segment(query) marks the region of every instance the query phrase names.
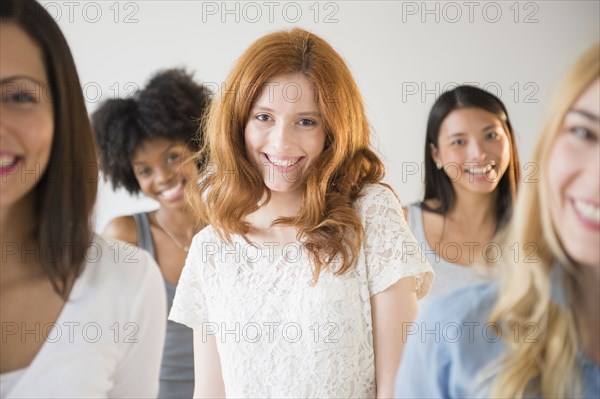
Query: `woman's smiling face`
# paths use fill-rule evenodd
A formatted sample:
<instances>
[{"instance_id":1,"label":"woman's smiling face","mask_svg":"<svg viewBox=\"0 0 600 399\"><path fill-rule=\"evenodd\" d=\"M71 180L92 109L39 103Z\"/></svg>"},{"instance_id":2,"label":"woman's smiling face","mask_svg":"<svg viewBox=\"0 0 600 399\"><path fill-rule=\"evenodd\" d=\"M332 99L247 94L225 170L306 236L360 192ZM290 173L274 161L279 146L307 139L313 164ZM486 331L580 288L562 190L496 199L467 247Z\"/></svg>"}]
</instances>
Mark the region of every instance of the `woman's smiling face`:
<instances>
[{"instance_id":1,"label":"woman's smiling face","mask_svg":"<svg viewBox=\"0 0 600 399\"><path fill-rule=\"evenodd\" d=\"M43 175L49 161L54 133L54 123L53 106L41 50L18 25L7 23L0 23L0 84L1 90L0 117L0 208L4 209L14 204L31 192Z\"/></svg>"},{"instance_id":2,"label":"woman's smiling face","mask_svg":"<svg viewBox=\"0 0 600 399\"><path fill-rule=\"evenodd\" d=\"M133 151L131 163L135 176L143 193L168 208L179 209L185 206L184 197L184 189L188 182L193 181L195 172L195 163L194 152L189 149L184 142L158 137L144 141Z\"/></svg>"},{"instance_id":3,"label":"woman's smiling face","mask_svg":"<svg viewBox=\"0 0 600 399\"><path fill-rule=\"evenodd\" d=\"M259 96L252 106L244 131L247 156L261 171L265 185L273 192L290 192L299 190L310 167L323 151L326 137L323 121L312 83L301 73L276 75L264 85Z\"/></svg>"},{"instance_id":4,"label":"woman's smiling face","mask_svg":"<svg viewBox=\"0 0 600 399\"><path fill-rule=\"evenodd\" d=\"M600 100L600 79L596 79L583 93L573 105L565 117L561 130L553 146L547 165L547 180L550 196L550 208L553 224L563 247L571 258L579 264L600 268Z\"/></svg>"}]
</instances>

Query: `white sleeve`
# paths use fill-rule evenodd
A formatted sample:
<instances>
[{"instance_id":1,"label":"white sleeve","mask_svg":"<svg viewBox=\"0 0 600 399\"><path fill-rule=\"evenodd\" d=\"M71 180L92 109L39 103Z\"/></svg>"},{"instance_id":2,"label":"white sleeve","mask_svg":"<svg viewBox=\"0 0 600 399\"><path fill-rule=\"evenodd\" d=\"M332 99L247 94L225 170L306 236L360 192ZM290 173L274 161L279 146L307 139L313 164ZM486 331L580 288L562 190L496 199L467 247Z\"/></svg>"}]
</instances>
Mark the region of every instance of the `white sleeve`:
<instances>
[{"instance_id":1,"label":"white sleeve","mask_svg":"<svg viewBox=\"0 0 600 399\"><path fill-rule=\"evenodd\" d=\"M203 290L202 267L206 265L202 258L208 256L202 252L202 241L197 234L194 238L178 283L175 295L169 316L170 320L183 324L193 329L197 329L201 328L203 322L208 321L208 313L206 301Z\"/></svg>"},{"instance_id":2,"label":"white sleeve","mask_svg":"<svg viewBox=\"0 0 600 399\"><path fill-rule=\"evenodd\" d=\"M428 292L434 277L433 271L406 222L399 202L393 191L382 185L369 185L360 201L358 209L365 230L364 247L369 291L372 296L386 289L403 277L412 276L416 277L418 298L424 297Z\"/></svg>"},{"instance_id":3,"label":"white sleeve","mask_svg":"<svg viewBox=\"0 0 600 399\"><path fill-rule=\"evenodd\" d=\"M144 251L140 251L140 261L143 266L143 273L137 286L137 292L131 304L126 304L122 306L130 306L129 321L124 327L124 331L128 331L121 339L125 352L115 371L113 388L108 392L108 397L121 398L129 397L146 398L156 398L158 394L160 371L166 329L167 303L164 282L159 268L155 261Z\"/></svg>"}]
</instances>

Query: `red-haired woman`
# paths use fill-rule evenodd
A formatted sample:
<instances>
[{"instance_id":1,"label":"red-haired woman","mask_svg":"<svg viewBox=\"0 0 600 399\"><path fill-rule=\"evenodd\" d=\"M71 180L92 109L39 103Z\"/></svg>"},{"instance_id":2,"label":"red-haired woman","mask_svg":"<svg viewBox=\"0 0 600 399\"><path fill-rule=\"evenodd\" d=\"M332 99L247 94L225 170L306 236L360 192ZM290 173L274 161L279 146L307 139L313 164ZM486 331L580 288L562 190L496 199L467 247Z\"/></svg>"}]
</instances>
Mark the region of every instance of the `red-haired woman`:
<instances>
[{"instance_id":1,"label":"red-haired woman","mask_svg":"<svg viewBox=\"0 0 600 399\"><path fill-rule=\"evenodd\" d=\"M370 397L390 395L404 340L403 323L412 321L417 311L417 298L426 295L433 277L430 265L414 249L417 245L404 220L400 205L394 193L381 182L385 167L370 148L368 124L359 90L342 58L326 41L301 29L270 34L256 41L240 58L226 80L226 88L215 100L205 123L207 167L198 187L190 187L200 218L211 224L195 236L179 283L170 318L194 328L196 396L271 397Z\"/></svg>"}]
</instances>

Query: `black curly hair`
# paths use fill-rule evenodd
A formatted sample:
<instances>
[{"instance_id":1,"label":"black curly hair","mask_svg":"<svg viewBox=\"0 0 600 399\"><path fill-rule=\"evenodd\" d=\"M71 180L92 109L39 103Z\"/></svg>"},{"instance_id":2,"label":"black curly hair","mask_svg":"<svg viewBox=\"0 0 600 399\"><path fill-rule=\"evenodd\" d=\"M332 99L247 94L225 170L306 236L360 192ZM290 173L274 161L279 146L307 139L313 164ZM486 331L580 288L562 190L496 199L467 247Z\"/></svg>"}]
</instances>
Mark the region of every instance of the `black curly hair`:
<instances>
[{"instance_id":1,"label":"black curly hair","mask_svg":"<svg viewBox=\"0 0 600 399\"><path fill-rule=\"evenodd\" d=\"M106 179L112 183L113 188L124 187L130 194L138 194L141 190L130 163L133 152L143 141L154 138L165 138L171 140L180 140L186 143L192 150L197 151L203 144L203 134L200 130L199 122L210 101L210 92L206 87L194 81L191 74L181 68L160 71L151 78L146 87L130 98L124 99L110 99L104 102L93 114L91 118L99 153L100 165ZM197 167L202 167L202 160L197 160Z\"/></svg>"}]
</instances>

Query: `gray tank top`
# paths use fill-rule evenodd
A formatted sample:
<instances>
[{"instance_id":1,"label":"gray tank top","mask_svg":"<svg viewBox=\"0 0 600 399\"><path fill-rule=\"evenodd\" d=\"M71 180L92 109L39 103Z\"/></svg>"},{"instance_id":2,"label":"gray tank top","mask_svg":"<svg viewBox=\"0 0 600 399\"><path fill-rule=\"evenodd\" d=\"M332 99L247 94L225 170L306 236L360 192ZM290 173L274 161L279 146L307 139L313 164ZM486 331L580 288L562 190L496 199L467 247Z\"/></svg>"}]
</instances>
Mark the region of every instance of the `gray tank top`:
<instances>
[{"instance_id":1,"label":"gray tank top","mask_svg":"<svg viewBox=\"0 0 600 399\"><path fill-rule=\"evenodd\" d=\"M424 230L421 203L414 203L407 206L408 214L408 225L419 245L422 252L426 255L427 259L432 266L435 273L435 281L430 290L428 295L420 301L420 306L424 306L437 297L450 292L455 289L469 285L483 282L485 279L479 276L472 268L453 263L447 261L435 251L431 249L426 239ZM442 254L447 250L456 250L456 246L452 248L441 248Z\"/></svg>"},{"instance_id":2,"label":"gray tank top","mask_svg":"<svg viewBox=\"0 0 600 399\"><path fill-rule=\"evenodd\" d=\"M193 340L193 330L184 325L168 320L167 325L160 375L160 385L158 398L192 398L194 387ZM133 215L137 225L138 239L138 246L151 254L153 258L156 258L148 217L146 213L138 213ZM172 307L176 286L164 280L167 297L168 313Z\"/></svg>"}]
</instances>

